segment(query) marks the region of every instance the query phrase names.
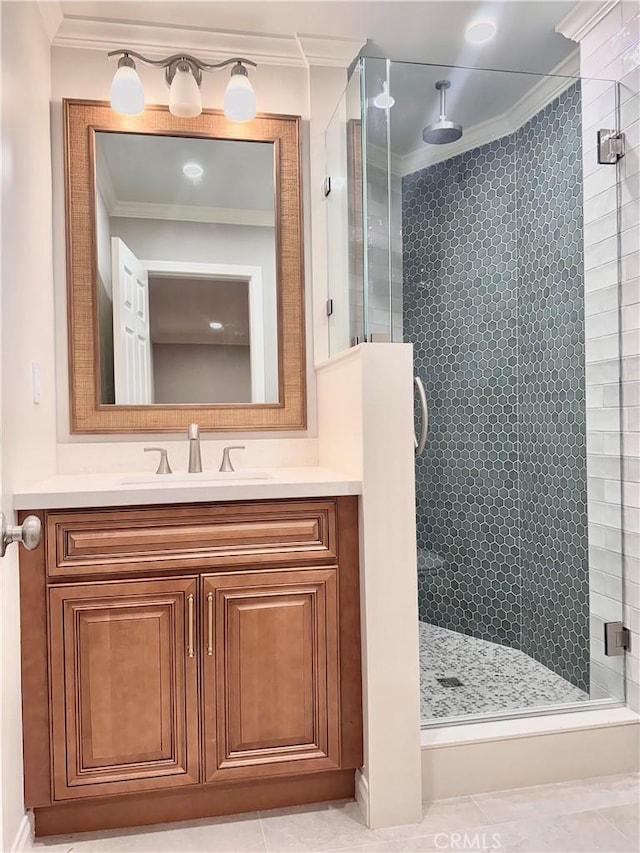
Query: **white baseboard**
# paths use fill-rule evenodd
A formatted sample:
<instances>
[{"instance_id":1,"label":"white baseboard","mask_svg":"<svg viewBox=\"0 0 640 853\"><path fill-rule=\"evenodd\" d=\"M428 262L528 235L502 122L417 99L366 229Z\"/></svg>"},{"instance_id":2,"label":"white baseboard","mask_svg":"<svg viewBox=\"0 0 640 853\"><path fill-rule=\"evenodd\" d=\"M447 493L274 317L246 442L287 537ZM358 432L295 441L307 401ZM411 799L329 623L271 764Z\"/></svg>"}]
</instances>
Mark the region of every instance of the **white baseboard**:
<instances>
[{"instance_id":1,"label":"white baseboard","mask_svg":"<svg viewBox=\"0 0 640 853\"><path fill-rule=\"evenodd\" d=\"M355 798L361 810L364 822L366 826L370 825L369 790L368 781L361 769L356 770Z\"/></svg>"},{"instance_id":2,"label":"white baseboard","mask_svg":"<svg viewBox=\"0 0 640 853\"><path fill-rule=\"evenodd\" d=\"M26 850L30 849L30 841L32 837L32 832L31 817L30 813L26 813L23 817L12 844L10 848L10 853L21 853Z\"/></svg>"},{"instance_id":3,"label":"white baseboard","mask_svg":"<svg viewBox=\"0 0 640 853\"><path fill-rule=\"evenodd\" d=\"M605 711L600 710L496 722L478 723L422 731L422 760L423 798L429 800L639 771L640 765L640 716L629 709L621 707Z\"/></svg>"}]
</instances>

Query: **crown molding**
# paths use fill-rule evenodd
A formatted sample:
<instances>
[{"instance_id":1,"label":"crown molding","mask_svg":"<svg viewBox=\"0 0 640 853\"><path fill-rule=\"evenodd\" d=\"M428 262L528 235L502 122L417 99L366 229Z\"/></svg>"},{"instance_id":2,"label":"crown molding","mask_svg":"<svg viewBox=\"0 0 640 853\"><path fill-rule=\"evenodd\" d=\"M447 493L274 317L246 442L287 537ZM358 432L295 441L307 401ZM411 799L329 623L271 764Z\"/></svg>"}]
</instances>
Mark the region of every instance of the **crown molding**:
<instances>
[{"instance_id":1,"label":"crown molding","mask_svg":"<svg viewBox=\"0 0 640 853\"><path fill-rule=\"evenodd\" d=\"M402 176L416 172L452 158L456 156L511 134L514 129L508 119L509 114L505 113L464 130L462 138L456 142L443 146L430 146L425 143L423 147L419 148L404 155L392 157L392 171Z\"/></svg>"},{"instance_id":2,"label":"crown molding","mask_svg":"<svg viewBox=\"0 0 640 853\"><path fill-rule=\"evenodd\" d=\"M44 26L47 35L50 43L52 43L64 18L61 4L55 0L40 0L37 4Z\"/></svg>"},{"instance_id":3,"label":"crown molding","mask_svg":"<svg viewBox=\"0 0 640 853\"><path fill-rule=\"evenodd\" d=\"M161 58L178 50L194 53L205 62L214 63L236 55L246 56L261 64L306 67L313 65L348 67L367 39L348 39L311 35L266 35L223 30L197 29L164 25L132 23L107 19L91 19L66 15L60 21L52 42L54 46L105 51L126 47L153 58ZM44 2L41 6L52 5Z\"/></svg>"},{"instance_id":4,"label":"crown molding","mask_svg":"<svg viewBox=\"0 0 640 853\"><path fill-rule=\"evenodd\" d=\"M580 75L580 55L578 47L571 54L550 72L539 80L507 113L508 119L512 126L512 132L518 129L572 85Z\"/></svg>"},{"instance_id":5,"label":"crown molding","mask_svg":"<svg viewBox=\"0 0 640 853\"><path fill-rule=\"evenodd\" d=\"M550 72L543 77L508 110L498 116L464 130L462 138L456 142L443 147L426 145L405 155L392 157L392 171L401 176L415 172L509 135L515 132L574 83L579 74L579 50L577 47L571 54Z\"/></svg>"},{"instance_id":6,"label":"crown molding","mask_svg":"<svg viewBox=\"0 0 640 853\"><path fill-rule=\"evenodd\" d=\"M325 66L348 68L361 49L366 44L367 38L343 38L313 35L309 34L297 34L296 38L301 52L308 66Z\"/></svg>"},{"instance_id":7,"label":"crown molding","mask_svg":"<svg viewBox=\"0 0 640 853\"><path fill-rule=\"evenodd\" d=\"M555 28L555 31L569 39L576 42L582 41L587 34L607 15L619 4L620 0L606 0L594 11L590 8L591 4L584 2L578 2Z\"/></svg>"},{"instance_id":8,"label":"crown molding","mask_svg":"<svg viewBox=\"0 0 640 853\"><path fill-rule=\"evenodd\" d=\"M223 208L193 205L182 205L142 202L115 201L109 208L110 216L115 217L194 222L199 223L210 223L259 227L275 227L273 211L263 210Z\"/></svg>"}]
</instances>

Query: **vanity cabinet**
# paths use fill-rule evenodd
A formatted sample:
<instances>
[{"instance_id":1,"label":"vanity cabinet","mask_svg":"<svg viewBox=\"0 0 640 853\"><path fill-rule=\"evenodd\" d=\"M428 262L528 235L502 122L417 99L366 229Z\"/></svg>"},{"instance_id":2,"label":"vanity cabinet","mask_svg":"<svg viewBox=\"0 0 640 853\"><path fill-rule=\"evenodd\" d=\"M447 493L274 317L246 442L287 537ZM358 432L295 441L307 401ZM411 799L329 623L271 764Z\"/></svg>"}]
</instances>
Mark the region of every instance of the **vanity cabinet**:
<instances>
[{"instance_id":1,"label":"vanity cabinet","mask_svg":"<svg viewBox=\"0 0 640 853\"><path fill-rule=\"evenodd\" d=\"M357 512L356 497L114 509L41 511L45 539L36 551L21 554L21 578L25 803L34 809L37 835L184 819L352 796L355 770L362 762L362 743Z\"/></svg>"}]
</instances>

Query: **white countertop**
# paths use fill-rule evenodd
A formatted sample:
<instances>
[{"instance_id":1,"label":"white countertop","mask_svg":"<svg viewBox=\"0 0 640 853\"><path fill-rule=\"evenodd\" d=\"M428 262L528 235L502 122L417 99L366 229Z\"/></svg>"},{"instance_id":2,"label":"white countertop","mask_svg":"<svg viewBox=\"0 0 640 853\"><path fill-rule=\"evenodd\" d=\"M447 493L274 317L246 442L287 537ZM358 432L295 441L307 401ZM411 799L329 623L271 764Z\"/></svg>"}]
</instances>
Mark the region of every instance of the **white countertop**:
<instances>
[{"instance_id":1,"label":"white countertop","mask_svg":"<svg viewBox=\"0 0 640 853\"><path fill-rule=\"evenodd\" d=\"M255 472L238 470L231 477L245 477L246 479L206 481L207 477L221 477L217 472L210 471L192 475L180 472L175 476L184 478L184 482L162 479L163 475L150 475L146 472L98 474L57 475L15 492L13 500L14 509L19 510L108 507L142 505L298 498L328 497L361 494L361 482L331 470L317 467L301 468L265 468ZM250 479L253 472L260 479ZM131 483L136 480L145 482Z\"/></svg>"}]
</instances>

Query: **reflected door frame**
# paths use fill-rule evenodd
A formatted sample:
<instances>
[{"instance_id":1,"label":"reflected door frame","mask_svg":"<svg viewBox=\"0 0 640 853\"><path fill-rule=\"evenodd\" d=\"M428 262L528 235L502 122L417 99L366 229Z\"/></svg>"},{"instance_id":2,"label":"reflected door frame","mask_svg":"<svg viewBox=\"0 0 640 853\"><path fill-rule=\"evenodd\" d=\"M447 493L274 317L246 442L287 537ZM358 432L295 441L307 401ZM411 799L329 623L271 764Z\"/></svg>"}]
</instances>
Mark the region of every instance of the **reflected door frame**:
<instances>
[{"instance_id":1,"label":"reflected door frame","mask_svg":"<svg viewBox=\"0 0 640 853\"><path fill-rule=\"evenodd\" d=\"M189 278L200 278L248 283L249 293L250 359L251 385L251 403L266 403L266 380L265 376L266 358L266 337L264 332L263 287L262 268L258 266L229 264L163 261L164 260L140 260L150 276L179 276Z\"/></svg>"}]
</instances>

